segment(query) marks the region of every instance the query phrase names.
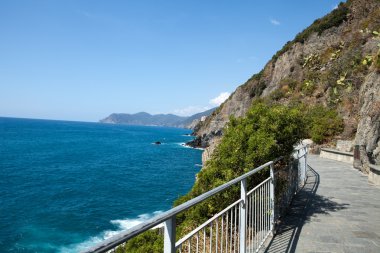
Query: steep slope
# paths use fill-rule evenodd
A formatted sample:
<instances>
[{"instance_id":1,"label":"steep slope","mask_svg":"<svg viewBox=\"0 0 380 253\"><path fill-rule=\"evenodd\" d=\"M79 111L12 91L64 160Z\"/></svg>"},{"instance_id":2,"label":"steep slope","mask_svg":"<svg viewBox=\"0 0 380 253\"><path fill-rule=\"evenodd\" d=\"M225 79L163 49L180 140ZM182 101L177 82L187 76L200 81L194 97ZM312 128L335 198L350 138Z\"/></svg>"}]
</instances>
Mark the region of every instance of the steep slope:
<instances>
[{"instance_id":1,"label":"steep slope","mask_svg":"<svg viewBox=\"0 0 380 253\"><path fill-rule=\"evenodd\" d=\"M267 98L286 104L297 101L307 104L322 104L336 109L345 120L345 129L339 138L346 139L354 139L357 144L366 145L366 151L370 159L379 163L380 157L379 119L380 109L380 62L379 58L380 40L380 0L352 0L340 5L337 9L324 17L315 21L312 25L297 35L293 41L287 43L281 50L277 52L260 73L254 75L244 84L238 87L234 93L211 115L204 122L200 122L195 128L194 134L198 137L192 144L196 146L208 147L204 153L204 160L211 154L217 143L230 116L240 117L245 115L253 100L260 98Z\"/></svg>"}]
</instances>

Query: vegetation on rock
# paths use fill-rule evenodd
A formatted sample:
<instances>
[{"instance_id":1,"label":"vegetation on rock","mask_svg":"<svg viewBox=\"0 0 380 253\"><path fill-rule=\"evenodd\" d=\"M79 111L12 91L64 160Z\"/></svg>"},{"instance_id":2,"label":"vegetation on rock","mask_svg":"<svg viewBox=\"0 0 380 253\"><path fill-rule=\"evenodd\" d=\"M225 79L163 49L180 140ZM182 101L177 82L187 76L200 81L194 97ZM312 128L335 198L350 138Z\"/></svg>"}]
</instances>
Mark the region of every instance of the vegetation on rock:
<instances>
[{"instance_id":1,"label":"vegetation on rock","mask_svg":"<svg viewBox=\"0 0 380 253\"><path fill-rule=\"evenodd\" d=\"M198 196L239 176L262 164L281 156L289 156L296 145L302 139L310 136L317 142L323 141L341 131L342 120L334 110L325 108L320 106L308 108L298 104L287 106L266 100L256 100L251 107L245 117L239 118L232 117L225 128L221 143L217 147L211 158L197 176L197 180L189 193L177 199L174 205L178 205ZM177 236L181 237L208 219L239 198L240 189L237 185L193 207L177 216ZM128 241L120 250L127 252L161 252L163 240L161 235L156 231L148 231ZM248 180L248 186L256 185L268 176L268 171L263 171Z\"/></svg>"},{"instance_id":2,"label":"vegetation on rock","mask_svg":"<svg viewBox=\"0 0 380 253\"><path fill-rule=\"evenodd\" d=\"M344 124L343 120L334 109L327 108L322 106L317 106L309 108L306 112L307 131L310 138L315 142L319 144L331 140L335 136L343 131Z\"/></svg>"},{"instance_id":3,"label":"vegetation on rock","mask_svg":"<svg viewBox=\"0 0 380 253\"><path fill-rule=\"evenodd\" d=\"M278 51L272 58L274 63L281 55L289 50L296 42L303 43L309 38L311 34L316 33L320 35L326 30L330 28L339 26L342 22L346 20L349 13L349 9L348 7L349 3L340 3L337 8L333 10L333 11L322 18L315 20L312 25L307 28L298 34L296 36L294 40L286 43L281 50Z\"/></svg>"}]
</instances>

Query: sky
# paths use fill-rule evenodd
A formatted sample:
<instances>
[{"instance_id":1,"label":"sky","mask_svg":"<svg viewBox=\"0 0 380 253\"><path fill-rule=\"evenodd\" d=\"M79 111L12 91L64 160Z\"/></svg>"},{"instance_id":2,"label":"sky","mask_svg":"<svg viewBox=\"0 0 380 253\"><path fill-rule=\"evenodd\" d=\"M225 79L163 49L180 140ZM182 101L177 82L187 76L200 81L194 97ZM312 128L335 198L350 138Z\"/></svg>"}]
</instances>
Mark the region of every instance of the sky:
<instances>
[{"instance_id":1,"label":"sky","mask_svg":"<svg viewBox=\"0 0 380 253\"><path fill-rule=\"evenodd\" d=\"M318 18L330 12L340 2L335 0L259 0L178 0L174 1L150 0L108 0L0 0L0 116L11 117L89 121L97 121L113 113L135 113L143 111L154 114L169 113L185 116L209 109L222 103L236 88L262 69L267 61L288 41Z\"/></svg>"}]
</instances>

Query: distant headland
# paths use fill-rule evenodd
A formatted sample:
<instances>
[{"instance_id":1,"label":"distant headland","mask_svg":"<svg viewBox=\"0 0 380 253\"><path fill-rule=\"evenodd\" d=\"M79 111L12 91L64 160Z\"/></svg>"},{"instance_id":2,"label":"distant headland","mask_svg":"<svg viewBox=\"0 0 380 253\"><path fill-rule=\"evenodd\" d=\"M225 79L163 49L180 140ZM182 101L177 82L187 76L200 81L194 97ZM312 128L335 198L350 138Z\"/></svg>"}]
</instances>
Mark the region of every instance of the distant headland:
<instances>
[{"instance_id":1,"label":"distant headland","mask_svg":"<svg viewBox=\"0 0 380 253\"><path fill-rule=\"evenodd\" d=\"M213 108L206 111L189 116L185 117L172 114L159 114L153 115L145 112L141 112L133 114L121 113L112 113L109 116L99 121L102 123L121 124L132 125L138 125L161 126L174 127L194 129L194 128L199 122L204 120L208 116L212 114L216 108Z\"/></svg>"}]
</instances>

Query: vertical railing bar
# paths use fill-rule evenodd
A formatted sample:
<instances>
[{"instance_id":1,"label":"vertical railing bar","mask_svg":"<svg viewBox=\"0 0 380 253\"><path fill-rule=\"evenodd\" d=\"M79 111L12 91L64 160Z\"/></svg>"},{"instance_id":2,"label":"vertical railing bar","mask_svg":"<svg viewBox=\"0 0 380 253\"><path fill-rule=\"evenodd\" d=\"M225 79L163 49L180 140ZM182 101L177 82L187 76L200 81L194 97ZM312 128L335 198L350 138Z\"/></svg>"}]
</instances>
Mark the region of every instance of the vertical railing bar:
<instances>
[{"instance_id":1,"label":"vertical railing bar","mask_svg":"<svg viewBox=\"0 0 380 253\"><path fill-rule=\"evenodd\" d=\"M251 197L252 195L250 194L247 200L248 205L247 212L247 223L246 227L248 230L248 235L247 233L248 239L248 248L250 245L250 240L252 231L251 227L251 223L250 221L252 216L251 215L251 211L252 207L251 202Z\"/></svg>"},{"instance_id":2,"label":"vertical railing bar","mask_svg":"<svg viewBox=\"0 0 380 253\"><path fill-rule=\"evenodd\" d=\"M239 248L239 252L241 253L245 253L246 251L246 228L247 228L246 224L246 220L247 212L246 214L247 204L247 179L243 179L241 182L241 192L240 197L242 201L239 206L239 236L238 234L239 241L237 244Z\"/></svg>"},{"instance_id":3,"label":"vertical railing bar","mask_svg":"<svg viewBox=\"0 0 380 253\"><path fill-rule=\"evenodd\" d=\"M207 252L206 251L206 227L204 227L203 230L203 253Z\"/></svg>"},{"instance_id":4,"label":"vertical railing bar","mask_svg":"<svg viewBox=\"0 0 380 253\"><path fill-rule=\"evenodd\" d=\"M191 253L191 239L193 238L189 238L188 242L188 246L189 248L188 252Z\"/></svg>"},{"instance_id":5,"label":"vertical railing bar","mask_svg":"<svg viewBox=\"0 0 380 253\"><path fill-rule=\"evenodd\" d=\"M253 192L252 195L252 208L251 212L252 218L252 229L251 242L252 248L254 247L254 243L255 229L255 215L254 217L255 213L255 200L254 196L255 192Z\"/></svg>"},{"instance_id":6,"label":"vertical railing bar","mask_svg":"<svg viewBox=\"0 0 380 253\"><path fill-rule=\"evenodd\" d=\"M265 186L263 186L261 193L262 199L261 201L263 206L261 207L263 208L262 211L263 211L262 216L263 214L262 218L262 221L261 221L263 225L261 234L261 242L263 241L265 230Z\"/></svg>"},{"instance_id":7,"label":"vertical railing bar","mask_svg":"<svg viewBox=\"0 0 380 253\"><path fill-rule=\"evenodd\" d=\"M266 188L266 183L263 188L263 199L264 197L263 202L264 209L263 214L263 227L264 232L263 234L267 233L266 232L266 201L267 197Z\"/></svg>"},{"instance_id":8,"label":"vertical railing bar","mask_svg":"<svg viewBox=\"0 0 380 253\"><path fill-rule=\"evenodd\" d=\"M263 217L262 219L263 227L261 235L261 240L262 242L264 237L265 231L265 185L264 185L262 190L262 194L263 198L262 196L263 200L262 198L263 206Z\"/></svg>"},{"instance_id":9,"label":"vertical railing bar","mask_svg":"<svg viewBox=\"0 0 380 253\"><path fill-rule=\"evenodd\" d=\"M260 243L261 245L263 234L263 210L264 212L263 207L264 209L263 200L263 187L260 187L260 197L261 211L260 224L261 222L260 237Z\"/></svg>"},{"instance_id":10,"label":"vertical railing bar","mask_svg":"<svg viewBox=\"0 0 380 253\"><path fill-rule=\"evenodd\" d=\"M257 243L257 197L256 195L257 191L255 191L254 194L255 194L254 197L254 226L255 230L253 231L255 231L254 238L254 250L256 249Z\"/></svg>"},{"instance_id":11,"label":"vertical railing bar","mask_svg":"<svg viewBox=\"0 0 380 253\"><path fill-rule=\"evenodd\" d=\"M262 243L265 231L265 187L263 187L262 190L262 228L261 239L261 243Z\"/></svg>"},{"instance_id":12,"label":"vertical railing bar","mask_svg":"<svg viewBox=\"0 0 380 253\"><path fill-rule=\"evenodd\" d=\"M266 234L267 230L267 204L268 195L267 186L269 184L265 184L264 193L265 191L264 202L265 209L264 212L264 232L265 230L264 234Z\"/></svg>"},{"instance_id":13,"label":"vertical railing bar","mask_svg":"<svg viewBox=\"0 0 380 253\"><path fill-rule=\"evenodd\" d=\"M266 183L263 187L263 234L265 234L266 230ZM263 236L264 238L264 235Z\"/></svg>"},{"instance_id":14,"label":"vertical railing bar","mask_svg":"<svg viewBox=\"0 0 380 253\"><path fill-rule=\"evenodd\" d=\"M251 218L251 227L250 244L250 249L254 248L253 247L253 243L254 227L254 215L253 217L254 213L254 193L252 193L251 198L251 206L252 206L250 214Z\"/></svg>"},{"instance_id":15,"label":"vertical railing bar","mask_svg":"<svg viewBox=\"0 0 380 253\"><path fill-rule=\"evenodd\" d=\"M230 223L231 221L230 230L230 252L232 252L232 246L233 240L232 242L233 234L233 227L232 229L233 225L233 213L232 208L230 209L231 215L231 219Z\"/></svg>"},{"instance_id":16,"label":"vertical railing bar","mask_svg":"<svg viewBox=\"0 0 380 253\"><path fill-rule=\"evenodd\" d=\"M227 211L226 220L226 253L228 252L228 226L229 222L228 224L229 218L229 211Z\"/></svg>"},{"instance_id":17,"label":"vertical railing bar","mask_svg":"<svg viewBox=\"0 0 380 253\"><path fill-rule=\"evenodd\" d=\"M267 193L267 182L264 187L264 208L265 206L264 211L264 234L266 234L267 230L267 198L268 200Z\"/></svg>"},{"instance_id":18,"label":"vertical railing bar","mask_svg":"<svg viewBox=\"0 0 380 253\"><path fill-rule=\"evenodd\" d=\"M234 236L233 240L234 238L233 244L234 252L236 252L236 246L237 230L237 206L235 206L234 211Z\"/></svg>"},{"instance_id":19,"label":"vertical railing bar","mask_svg":"<svg viewBox=\"0 0 380 253\"><path fill-rule=\"evenodd\" d=\"M267 206L268 210L267 217L268 231L270 231L271 225L270 216L271 218L271 210L270 206L271 204L270 200L271 202L270 193L270 182L269 180L267 187Z\"/></svg>"},{"instance_id":20,"label":"vertical railing bar","mask_svg":"<svg viewBox=\"0 0 380 253\"><path fill-rule=\"evenodd\" d=\"M259 188L258 191L258 246L260 241L261 223L261 194L260 192L261 188Z\"/></svg>"},{"instance_id":21,"label":"vertical railing bar","mask_svg":"<svg viewBox=\"0 0 380 253\"><path fill-rule=\"evenodd\" d=\"M212 240L213 234L212 231L213 233L212 228L213 222L211 222L210 225L210 252L212 252Z\"/></svg>"},{"instance_id":22,"label":"vertical railing bar","mask_svg":"<svg viewBox=\"0 0 380 253\"><path fill-rule=\"evenodd\" d=\"M196 253L200 252L199 251L199 230L196 235Z\"/></svg>"},{"instance_id":23,"label":"vertical railing bar","mask_svg":"<svg viewBox=\"0 0 380 253\"><path fill-rule=\"evenodd\" d=\"M262 218L261 220L262 214L262 206L261 195L262 197L261 192L261 186L258 190L258 196L259 212L258 221L259 225L258 232L259 233L258 236L258 245L261 241L261 237L262 223Z\"/></svg>"},{"instance_id":24,"label":"vertical railing bar","mask_svg":"<svg viewBox=\"0 0 380 253\"><path fill-rule=\"evenodd\" d=\"M221 253L223 253L223 237L224 221L224 213L221 217L221 232L220 247Z\"/></svg>"},{"instance_id":25,"label":"vertical railing bar","mask_svg":"<svg viewBox=\"0 0 380 253\"><path fill-rule=\"evenodd\" d=\"M297 161L298 167L299 172L298 172L300 176L299 175L301 184L302 182L302 169L301 167L299 155L300 151L298 149L297 154L297 159L298 157ZM299 187L300 189L300 186Z\"/></svg>"},{"instance_id":26,"label":"vertical railing bar","mask_svg":"<svg viewBox=\"0 0 380 253\"><path fill-rule=\"evenodd\" d=\"M215 222L215 227L216 225L215 232L215 238L216 236L215 245L215 252L218 253L218 236L219 232L218 227L218 219L216 219Z\"/></svg>"},{"instance_id":27,"label":"vertical railing bar","mask_svg":"<svg viewBox=\"0 0 380 253\"><path fill-rule=\"evenodd\" d=\"M267 211L268 213L267 203L268 205L268 193L269 191L267 189L268 184L266 182L265 187L265 197L264 201L265 205L265 214L264 218L265 228L265 235L267 231L268 224L267 219L268 215Z\"/></svg>"},{"instance_id":28,"label":"vertical railing bar","mask_svg":"<svg viewBox=\"0 0 380 253\"><path fill-rule=\"evenodd\" d=\"M269 180L267 187L268 196L267 199L268 212L267 217L268 231L270 231L271 225L271 206L270 208L271 204L270 189L270 182Z\"/></svg>"},{"instance_id":29,"label":"vertical railing bar","mask_svg":"<svg viewBox=\"0 0 380 253\"><path fill-rule=\"evenodd\" d=\"M241 237L239 230L243 231L243 229L241 229L242 225L240 224L241 220L240 221L241 217L241 208L238 208L238 214L237 218L238 216L237 224L238 228L237 226L237 234L238 232L236 239L237 237L237 241L236 246L237 247L236 251L240 253L240 235ZM246 253L245 251L244 253Z\"/></svg>"}]
</instances>

